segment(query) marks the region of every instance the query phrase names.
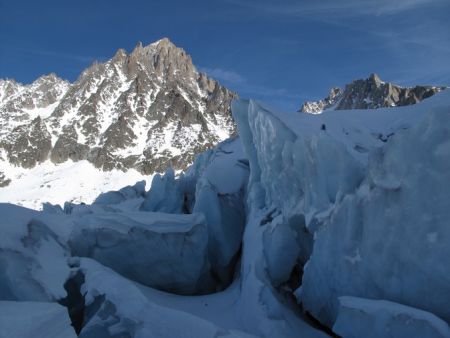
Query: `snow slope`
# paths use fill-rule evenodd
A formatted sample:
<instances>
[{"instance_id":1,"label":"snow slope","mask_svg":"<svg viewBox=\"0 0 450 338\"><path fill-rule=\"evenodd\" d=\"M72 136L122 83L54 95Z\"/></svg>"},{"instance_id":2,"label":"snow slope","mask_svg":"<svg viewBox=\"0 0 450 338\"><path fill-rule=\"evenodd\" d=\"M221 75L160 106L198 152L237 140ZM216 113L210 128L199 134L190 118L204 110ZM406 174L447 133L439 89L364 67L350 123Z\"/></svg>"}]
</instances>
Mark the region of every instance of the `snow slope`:
<instances>
[{"instance_id":1,"label":"snow slope","mask_svg":"<svg viewBox=\"0 0 450 338\"><path fill-rule=\"evenodd\" d=\"M103 63L95 62L81 73L75 83L69 83L52 74L41 77L29 85L23 85L12 80L0 80L0 149L5 150L9 162L15 165L30 168L48 160L57 163L85 160L106 171L117 169L125 170L133 169L146 174L165 171L169 165L180 171L192 163L195 154L213 146L231 136L235 130L230 110L230 102L237 95L205 75L198 72L189 55L165 37L147 46L138 43L131 54L120 48L111 59Z\"/></svg>"},{"instance_id":2,"label":"snow slope","mask_svg":"<svg viewBox=\"0 0 450 338\"><path fill-rule=\"evenodd\" d=\"M75 162L69 161L57 165L47 161L40 165L30 169L14 166L4 161L0 161L0 171L4 172L6 177L11 178L11 183L7 186L0 189L0 202L5 203L11 203L38 210L42 210L42 204L46 202L62 205L66 202L81 203L91 204L100 193L112 190L117 190L126 185L132 185L138 181L145 180L150 181L152 176L146 176L132 169L125 172L118 170L114 170L106 172L96 168L86 160Z\"/></svg>"}]
</instances>

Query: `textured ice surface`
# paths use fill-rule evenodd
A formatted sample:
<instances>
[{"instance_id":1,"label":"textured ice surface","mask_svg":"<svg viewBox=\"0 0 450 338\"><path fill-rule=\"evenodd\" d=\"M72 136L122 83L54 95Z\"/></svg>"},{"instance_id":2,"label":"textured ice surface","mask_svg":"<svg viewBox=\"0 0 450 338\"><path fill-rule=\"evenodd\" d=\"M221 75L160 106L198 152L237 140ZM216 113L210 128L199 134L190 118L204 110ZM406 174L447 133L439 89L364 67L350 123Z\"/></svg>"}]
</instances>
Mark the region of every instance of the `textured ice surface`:
<instances>
[{"instance_id":1,"label":"textured ice surface","mask_svg":"<svg viewBox=\"0 0 450 338\"><path fill-rule=\"evenodd\" d=\"M414 128L399 133L391 138L383 149L372 152L365 181L355 193L347 196L337 204L328 225L318 232L312 256L304 272L302 291L302 298L305 308L326 324L331 325L336 318L339 296L348 295L374 299L385 299L429 311L450 322L450 269L448 264L450 236L450 202L447 182L450 182L450 105L444 109L430 110Z\"/></svg>"},{"instance_id":2,"label":"textured ice surface","mask_svg":"<svg viewBox=\"0 0 450 338\"><path fill-rule=\"evenodd\" d=\"M327 112L318 116L286 114L273 111L254 101L239 101L234 104L233 111L241 140L250 163L251 168L247 199L249 212L243 243L242 271L244 295L262 300L261 294L271 294L266 275L273 286L291 286L294 275L289 273L299 264L304 267L303 285L295 294L312 315L331 328L336 318L338 306L337 297L344 295L386 299L422 309L449 321L450 270L447 263L450 237L448 223L450 207L446 182L450 182L449 137L450 93L442 93L415 106L373 111L353 111ZM262 291L256 292L258 283L262 283ZM263 233L260 241L258 233Z\"/></svg>"},{"instance_id":3,"label":"textured ice surface","mask_svg":"<svg viewBox=\"0 0 450 338\"><path fill-rule=\"evenodd\" d=\"M74 229L70 237L69 244L75 256L90 257L131 279L149 286L181 294L189 294L206 291L211 287L209 279L209 265L207 253L208 237L204 216L199 214L183 215L174 215L161 213L139 212L126 212L124 213L97 213L78 217L74 219Z\"/></svg>"},{"instance_id":4,"label":"textured ice surface","mask_svg":"<svg viewBox=\"0 0 450 338\"><path fill-rule=\"evenodd\" d=\"M0 301L0 338L25 338L29 337L40 338L73 338L77 337L74 330L70 325L70 319L66 308L56 303L38 302L30 302Z\"/></svg>"},{"instance_id":5,"label":"textured ice surface","mask_svg":"<svg viewBox=\"0 0 450 338\"><path fill-rule=\"evenodd\" d=\"M63 285L69 273L69 269L66 263L66 259L69 254L68 248L60 239L55 231L61 220L58 216L45 214L9 204L0 204L0 227L1 231L0 242L0 300L12 300L23 301L27 300L40 301L54 301L67 295Z\"/></svg>"},{"instance_id":6,"label":"textured ice surface","mask_svg":"<svg viewBox=\"0 0 450 338\"><path fill-rule=\"evenodd\" d=\"M197 181L195 196L195 205L192 211L204 214L208 228L209 244L209 255L213 270L220 277L221 281L228 284L233 276L234 259L241 245L242 236L245 223L244 196L249 170L239 138L221 143L215 148L209 164Z\"/></svg>"},{"instance_id":7,"label":"textured ice surface","mask_svg":"<svg viewBox=\"0 0 450 338\"><path fill-rule=\"evenodd\" d=\"M153 178L150 191L148 192L146 197L140 208L145 211L163 212L172 213L182 213L183 211L184 198L183 191L183 183L179 180L175 180L175 174L172 169L168 169L164 175L156 174Z\"/></svg>"},{"instance_id":8,"label":"textured ice surface","mask_svg":"<svg viewBox=\"0 0 450 338\"><path fill-rule=\"evenodd\" d=\"M133 199L145 196L145 189L146 181L138 181L135 185L122 188L117 191L109 191L101 194L94 200L93 204L108 205L121 203L128 199Z\"/></svg>"},{"instance_id":9,"label":"textured ice surface","mask_svg":"<svg viewBox=\"0 0 450 338\"><path fill-rule=\"evenodd\" d=\"M86 295L85 300L90 316L86 318L87 322L79 337L94 337L99 338L120 336L125 337L147 338L178 337L194 338L235 337L249 338L254 336L235 329L226 329L186 312L159 305L146 296L140 288L116 273L92 260L84 258L80 260L80 269L86 277L82 289ZM189 297L184 302L189 303Z\"/></svg>"},{"instance_id":10,"label":"textured ice surface","mask_svg":"<svg viewBox=\"0 0 450 338\"><path fill-rule=\"evenodd\" d=\"M357 338L361 337L372 338L384 337L401 338L407 337L414 338L446 338L450 337L450 330L448 324L441 319L430 313L417 309L399 304L383 300L372 300L353 297L343 296L338 299L340 303L338 316L332 330L342 337L351 338Z\"/></svg>"},{"instance_id":11,"label":"textured ice surface","mask_svg":"<svg viewBox=\"0 0 450 338\"><path fill-rule=\"evenodd\" d=\"M200 213L205 216L208 233L208 254L212 269L221 284L229 284L234 273L234 266L236 262L236 255L240 249L243 230L245 222L245 189L247 184L249 169L247 161L239 138L234 138L221 143L215 148L204 153L197 157L192 167L185 173L176 178L173 171L169 169L164 176L155 175L151 187L140 210L169 212L174 213Z\"/></svg>"}]
</instances>

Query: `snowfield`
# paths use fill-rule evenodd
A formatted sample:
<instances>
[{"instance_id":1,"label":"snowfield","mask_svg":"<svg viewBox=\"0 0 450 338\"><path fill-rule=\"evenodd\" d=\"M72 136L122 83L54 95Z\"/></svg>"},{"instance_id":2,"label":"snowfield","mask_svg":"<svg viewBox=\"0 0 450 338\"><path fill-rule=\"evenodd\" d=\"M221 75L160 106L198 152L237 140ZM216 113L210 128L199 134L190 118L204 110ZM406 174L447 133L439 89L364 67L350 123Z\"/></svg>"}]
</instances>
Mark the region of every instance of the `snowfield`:
<instances>
[{"instance_id":1,"label":"snowfield","mask_svg":"<svg viewBox=\"0 0 450 338\"><path fill-rule=\"evenodd\" d=\"M126 185L131 185L139 181L144 180L151 182L152 176L145 176L133 169L123 172L119 170L114 170L106 172L96 168L92 164L85 160L77 162L69 161L57 165L49 161L47 161L31 169L25 169L21 167L11 165L6 161L0 160L0 172L3 172L11 181L9 185L0 189L0 202L5 203L10 203L38 210L42 210L42 204L47 202L62 205L66 202L81 203L91 204L99 194L106 191L117 190Z\"/></svg>"},{"instance_id":2,"label":"snowfield","mask_svg":"<svg viewBox=\"0 0 450 338\"><path fill-rule=\"evenodd\" d=\"M62 206L47 203L38 211L8 204L0 204L0 317L17 312L6 328L0 325L0 338L16 331L19 338L31 331L51 337L57 330L61 337L178 337L261 337L266 338L327 337L333 334L345 337L430 337L449 338L450 306L450 191L450 92L446 90L416 105L373 110L325 111L319 115L275 112L259 102L240 100L232 104L239 135L198 156L192 166L178 176L170 169L163 175L155 175L147 192L141 178L130 174L128 186L119 190L89 195L89 205L81 205L75 200ZM97 175L85 183L101 190L112 185L98 186L102 181ZM39 315L46 328L19 318L35 318ZM23 189L33 186L31 177ZM19 202L20 190L13 195Z\"/></svg>"}]
</instances>

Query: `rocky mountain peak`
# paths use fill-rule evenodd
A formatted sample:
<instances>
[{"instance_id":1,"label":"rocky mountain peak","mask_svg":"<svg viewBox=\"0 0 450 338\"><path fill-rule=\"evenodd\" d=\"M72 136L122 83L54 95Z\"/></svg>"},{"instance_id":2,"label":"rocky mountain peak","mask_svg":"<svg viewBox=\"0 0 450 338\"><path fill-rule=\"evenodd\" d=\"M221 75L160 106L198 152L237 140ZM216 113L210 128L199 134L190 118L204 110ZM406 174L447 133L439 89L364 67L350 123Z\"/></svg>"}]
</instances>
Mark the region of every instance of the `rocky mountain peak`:
<instances>
[{"instance_id":1,"label":"rocky mountain peak","mask_svg":"<svg viewBox=\"0 0 450 338\"><path fill-rule=\"evenodd\" d=\"M35 82L60 82L64 81L64 80L60 78L54 73L48 73L50 74L43 75L38 78Z\"/></svg>"},{"instance_id":2,"label":"rocky mountain peak","mask_svg":"<svg viewBox=\"0 0 450 338\"><path fill-rule=\"evenodd\" d=\"M121 60L124 60L127 56L127 52L123 49L121 48L117 50L117 51L111 60L111 62L117 62Z\"/></svg>"},{"instance_id":3,"label":"rocky mountain peak","mask_svg":"<svg viewBox=\"0 0 450 338\"><path fill-rule=\"evenodd\" d=\"M378 87L384 83L376 73L371 73L368 79L368 81L371 83L377 87Z\"/></svg>"},{"instance_id":4,"label":"rocky mountain peak","mask_svg":"<svg viewBox=\"0 0 450 338\"><path fill-rule=\"evenodd\" d=\"M81 74L75 83L70 84L52 74L44 76L23 91L18 89L18 93L27 93L23 99L15 97L0 106L0 125L4 133L0 133L0 146L7 150L9 160L18 165L23 165L22 161L7 149L21 149L13 147L19 134L34 124L38 115L49 133L28 135L20 138L32 149L39 138L41 146L43 138L51 143L50 152L45 152L26 163L27 167L33 166L45 159L49 159L56 163L86 159L102 170L135 168L145 174L164 171L171 165L175 169L183 169L192 162L194 155L230 136L236 131L230 110L231 100L237 96L206 75L199 73L193 64L191 58L183 49L175 46L169 39L165 38L146 46L139 42L130 54L120 48L111 59L105 62L95 62ZM15 131L13 139L4 136L18 126L23 126ZM0 84L0 95L5 95L6 85Z\"/></svg>"},{"instance_id":5,"label":"rocky mountain peak","mask_svg":"<svg viewBox=\"0 0 450 338\"><path fill-rule=\"evenodd\" d=\"M446 87L425 86L403 87L390 83L382 81L377 74L373 73L366 79L362 79L356 80L346 85L344 89L337 88L333 88L327 97L318 101L308 101L303 104L299 111L303 112L316 114L326 110L370 109L408 105L414 104L433 95Z\"/></svg>"}]
</instances>

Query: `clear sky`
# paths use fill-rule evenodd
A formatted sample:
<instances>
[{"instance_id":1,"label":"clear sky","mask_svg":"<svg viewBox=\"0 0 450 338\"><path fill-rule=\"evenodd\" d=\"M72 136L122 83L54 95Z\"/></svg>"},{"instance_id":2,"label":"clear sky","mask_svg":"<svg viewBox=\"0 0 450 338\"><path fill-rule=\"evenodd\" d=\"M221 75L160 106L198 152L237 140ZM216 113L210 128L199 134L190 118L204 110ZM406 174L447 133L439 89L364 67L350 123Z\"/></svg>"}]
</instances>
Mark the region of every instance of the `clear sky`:
<instances>
[{"instance_id":1,"label":"clear sky","mask_svg":"<svg viewBox=\"0 0 450 338\"><path fill-rule=\"evenodd\" d=\"M378 73L382 79L405 85L420 84L450 85L450 0L299 0L295 1L239 0L167 0L163 1L111 0L0 0L0 78L13 78L24 83L29 83L42 74L53 72L71 81L75 81L81 71L95 60L103 61L111 58L119 47L131 51L138 41L148 44L166 36L190 54L196 66L243 96L259 99L286 110L296 110L304 100L323 98L332 86L341 86L354 79L367 77L372 72Z\"/></svg>"}]
</instances>

